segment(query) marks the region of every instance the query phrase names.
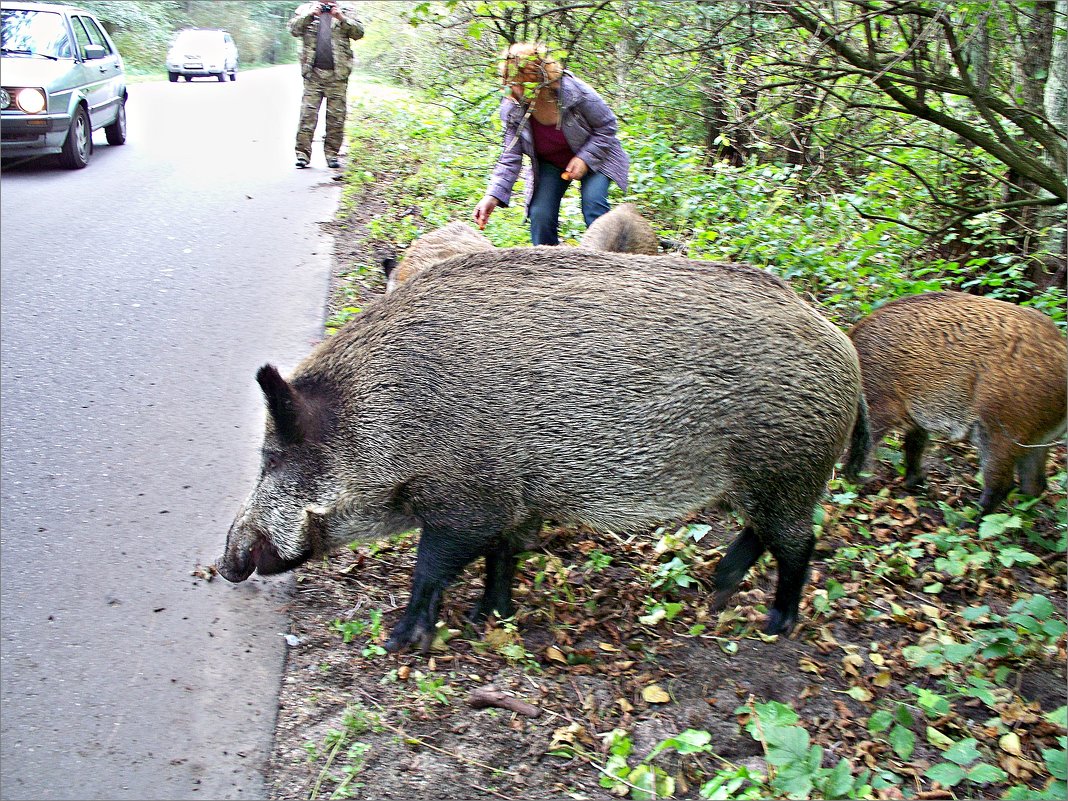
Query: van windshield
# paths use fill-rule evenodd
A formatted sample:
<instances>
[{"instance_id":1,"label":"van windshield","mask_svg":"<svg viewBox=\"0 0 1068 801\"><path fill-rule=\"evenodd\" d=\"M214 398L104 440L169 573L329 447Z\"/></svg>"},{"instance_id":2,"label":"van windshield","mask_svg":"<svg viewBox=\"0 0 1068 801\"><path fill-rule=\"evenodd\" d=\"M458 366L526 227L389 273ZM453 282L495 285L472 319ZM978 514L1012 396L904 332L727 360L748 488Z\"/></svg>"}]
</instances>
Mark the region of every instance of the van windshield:
<instances>
[{"instance_id":1,"label":"van windshield","mask_svg":"<svg viewBox=\"0 0 1068 801\"><path fill-rule=\"evenodd\" d=\"M62 15L51 12L15 9L3 9L0 18L0 44L3 56L43 57L53 59L73 59L72 50Z\"/></svg>"}]
</instances>

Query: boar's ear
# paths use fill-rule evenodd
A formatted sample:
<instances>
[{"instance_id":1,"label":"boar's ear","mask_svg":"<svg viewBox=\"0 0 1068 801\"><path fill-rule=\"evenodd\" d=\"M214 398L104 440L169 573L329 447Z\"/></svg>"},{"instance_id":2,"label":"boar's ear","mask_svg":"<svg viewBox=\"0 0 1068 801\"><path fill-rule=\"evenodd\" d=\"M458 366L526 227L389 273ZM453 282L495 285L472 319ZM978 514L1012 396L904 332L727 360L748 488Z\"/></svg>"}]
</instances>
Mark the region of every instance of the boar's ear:
<instances>
[{"instance_id":1,"label":"boar's ear","mask_svg":"<svg viewBox=\"0 0 1068 801\"><path fill-rule=\"evenodd\" d=\"M296 390L288 384L273 365L267 364L260 368L256 375L256 379L265 396L269 412L274 422L277 434L284 444L297 444L303 441L305 433L302 424L302 400Z\"/></svg>"},{"instance_id":2,"label":"boar's ear","mask_svg":"<svg viewBox=\"0 0 1068 801\"><path fill-rule=\"evenodd\" d=\"M380 263L383 269L384 277L388 279L397 265L396 253L388 250L380 250L377 254Z\"/></svg>"}]
</instances>

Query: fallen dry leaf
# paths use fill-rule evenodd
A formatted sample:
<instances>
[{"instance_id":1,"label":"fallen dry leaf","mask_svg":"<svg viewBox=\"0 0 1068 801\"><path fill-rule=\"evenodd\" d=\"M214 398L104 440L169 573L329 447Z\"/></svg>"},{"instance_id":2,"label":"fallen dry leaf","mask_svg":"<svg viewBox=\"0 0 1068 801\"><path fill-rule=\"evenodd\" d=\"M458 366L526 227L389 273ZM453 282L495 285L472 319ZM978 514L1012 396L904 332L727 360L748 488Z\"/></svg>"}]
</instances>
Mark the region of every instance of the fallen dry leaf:
<instances>
[{"instance_id":1,"label":"fallen dry leaf","mask_svg":"<svg viewBox=\"0 0 1068 801\"><path fill-rule=\"evenodd\" d=\"M642 698L648 703L668 703L671 699L670 695L657 684L651 684L642 689Z\"/></svg>"}]
</instances>

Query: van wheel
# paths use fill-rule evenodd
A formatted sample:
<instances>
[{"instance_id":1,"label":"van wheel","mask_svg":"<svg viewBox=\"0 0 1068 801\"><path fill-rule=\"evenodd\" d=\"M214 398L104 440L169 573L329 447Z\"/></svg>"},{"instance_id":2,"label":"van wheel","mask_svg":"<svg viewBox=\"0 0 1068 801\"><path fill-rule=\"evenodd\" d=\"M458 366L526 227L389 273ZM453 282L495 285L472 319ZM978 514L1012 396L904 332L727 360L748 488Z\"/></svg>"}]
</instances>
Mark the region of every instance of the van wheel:
<instances>
[{"instance_id":1,"label":"van wheel","mask_svg":"<svg viewBox=\"0 0 1068 801\"><path fill-rule=\"evenodd\" d=\"M220 73L217 76L219 82L226 82L227 77L227 73L224 71Z\"/></svg>"},{"instance_id":2,"label":"van wheel","mask_svg":"<svg viewBox=\"0 0 1068 801\"><path fill-rule=\"evenodd\" d=\"M125 99L120 104L115 121L111 124L105 127L105 131L107 142L111 145L117 146L125 144L127 133L127 124L125 108Z\"/></svg>"},{"instance_id":3,"label":"van wheel","mask_svg":"<svg viewBox=\"0 0 1068 801\"><path fill-rule=\"evenodd\" d=\"M171 82L178 82L178 73L174 72L168 72L168 80Z\"/></svg>"},{"instance_id":4,"label":"van wheel","mask_svg":"<svg viewBox=\"0 0 1068 801\"><path fill-rule=\"evenodd\" d=\"M90 121L87 113L83 107L79 106L76 110L59 158L60 165L67 169L80 169L87 166L92 146Z\"/></svg>"},{"instance_id":5,"label":"van wheel","mask_svg":"<svg viewBox=\"0 0 1068 801\"><path fill-rule=\"evenodd\" d=\"M230 74L230 81L233 81L232 82L237 80L237 72L236 67Z\"/></svg>"}]
</instances>

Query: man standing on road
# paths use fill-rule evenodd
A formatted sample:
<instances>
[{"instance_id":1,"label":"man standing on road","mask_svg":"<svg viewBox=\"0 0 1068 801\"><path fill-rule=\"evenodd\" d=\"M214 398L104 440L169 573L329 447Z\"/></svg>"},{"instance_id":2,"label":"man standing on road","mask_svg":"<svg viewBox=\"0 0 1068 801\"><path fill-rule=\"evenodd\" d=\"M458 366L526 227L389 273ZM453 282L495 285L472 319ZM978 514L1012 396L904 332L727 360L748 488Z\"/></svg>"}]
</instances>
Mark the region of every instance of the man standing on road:
<instances>
[{"instance_id":1,"label":"man standing on road","mask_svg":"<svg viewBox=\"0 0 1068 801\"><path fill-rule=\"evenodd\" d=\"M299 125L296 137L296 167L305 168L310 163L312 138L322 103L326 102L324 148L327 165L332 168L339 167L338 152L343 142L347 103L347 84L352 68L353 57L350 41L362 38L365 30L348 3L330 2L309 2L298 7L288 25L289 32L302 40L300 59L303 87Z\"/></svg>"}]
</instances>

